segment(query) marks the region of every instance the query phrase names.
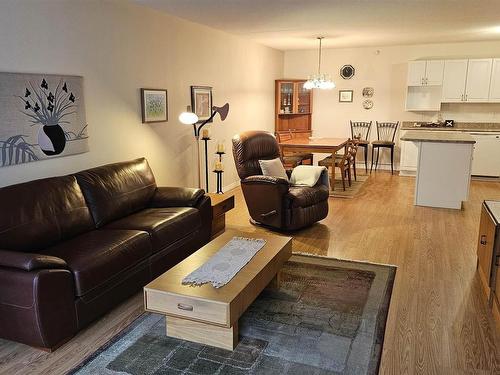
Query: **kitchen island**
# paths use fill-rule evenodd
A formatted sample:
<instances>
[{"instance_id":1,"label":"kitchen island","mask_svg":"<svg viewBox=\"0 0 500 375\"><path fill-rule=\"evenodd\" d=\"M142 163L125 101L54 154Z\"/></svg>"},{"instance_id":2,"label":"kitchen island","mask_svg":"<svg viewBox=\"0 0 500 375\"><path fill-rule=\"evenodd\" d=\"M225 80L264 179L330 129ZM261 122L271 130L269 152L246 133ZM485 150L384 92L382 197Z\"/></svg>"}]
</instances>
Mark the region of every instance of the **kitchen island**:
<instances>
[{"instance_id":1,"label":"kitchen island","mask_svg":"<svg viewBox=\"0 0 500 375\"><path fill-rule=\"evenodd\" d=\"M418 154L415 193L415 205L434 207L458 209L462 209L462 202L467 200L469 192L473 148L475 141L470 134L460 132L408 130L401 137L401 141L411 141L417 146Z\"/></svg>"}]
</instances>

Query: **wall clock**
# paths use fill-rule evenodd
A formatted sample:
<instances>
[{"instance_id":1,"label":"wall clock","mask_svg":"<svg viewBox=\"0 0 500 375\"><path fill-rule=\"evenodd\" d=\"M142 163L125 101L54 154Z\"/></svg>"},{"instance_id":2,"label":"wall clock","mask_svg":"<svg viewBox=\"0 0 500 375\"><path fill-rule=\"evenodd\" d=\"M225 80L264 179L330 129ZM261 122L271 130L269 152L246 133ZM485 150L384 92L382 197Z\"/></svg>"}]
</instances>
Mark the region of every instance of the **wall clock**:
<instances>
[{"instance_id":1,"label":"wall clock","mask_svg":"<svg viewBox=\"0 0 500 375\"><path fill-rule=\"evenodd\" d=\"M355 72L355 70L353 66L351 65L344 65L340 70L340 74L343 79L350 79L354 76Z\"/></svg>"}]
</instances>

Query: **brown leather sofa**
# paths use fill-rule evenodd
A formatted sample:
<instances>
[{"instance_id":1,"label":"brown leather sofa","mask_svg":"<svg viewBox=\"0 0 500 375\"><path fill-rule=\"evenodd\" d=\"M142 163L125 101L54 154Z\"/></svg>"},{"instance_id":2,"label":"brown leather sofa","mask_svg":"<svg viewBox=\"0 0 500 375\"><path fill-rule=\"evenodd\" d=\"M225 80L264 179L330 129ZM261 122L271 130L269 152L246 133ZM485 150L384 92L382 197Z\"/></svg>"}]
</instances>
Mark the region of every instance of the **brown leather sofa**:
<instances>
[{"instance_id":1,"label":"brown leather sofa","mask_svg":"<svg viewBox=\"0 0 500 375\"><path fill-rule=\"evenodd\" d=\"M237 171L241 180L241 186L250 215L254 223L261 224L273 228L287 231L303 228L325 218L328 213L328 204L329 192L327 187L319 185L312 187L290 186L286 179L262 175L259 161L280 158L280 149L275 137L271 133L260 131L248 131L237 135L233 139L233 153Z\"/></svg>"},{"instance_id":2,"label":"brown leather sofa","mask_svg":"<svg viewBox=\"0 0 500 375\"><path fill-rule=\"evenodd\" d=\"M44 179L0 188L0 337L51 350L59 346L88 324L120 302L138 291L147 283L209 241L212 217L210 200L201 189L170 187L157 187L153 174L146 160L142 159L107 165L83 171L72 175Z\"/></svg>"}]
</instances>

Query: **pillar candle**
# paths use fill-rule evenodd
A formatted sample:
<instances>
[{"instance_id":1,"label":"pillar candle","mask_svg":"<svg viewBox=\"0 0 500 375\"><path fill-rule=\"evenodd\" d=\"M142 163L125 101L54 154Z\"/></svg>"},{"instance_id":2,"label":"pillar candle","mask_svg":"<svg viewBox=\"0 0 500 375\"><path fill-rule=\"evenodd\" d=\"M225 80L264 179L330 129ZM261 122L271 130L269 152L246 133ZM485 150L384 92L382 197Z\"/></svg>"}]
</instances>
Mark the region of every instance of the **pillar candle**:
<instances>
[{"instance_id":1,"label":"pillar candle","mask_svg":"<svg viewBox=\"0 0 500 375\"><path fill-rule=\"evenodd\" d=\"M217 152L221 153L225 152L225 150L224 143L218 143L217 148Z\"/></svg>"},{"instance_id":2,"label":"pillar candle","mask_svg":"<svg viewBox=\"0 0 500 375\"><path fill-rule=\"evenodd\" d=\"M210 132L209 134L209 129L202 129L202 138L209 138Z\"/></svg>"}]
</instances>

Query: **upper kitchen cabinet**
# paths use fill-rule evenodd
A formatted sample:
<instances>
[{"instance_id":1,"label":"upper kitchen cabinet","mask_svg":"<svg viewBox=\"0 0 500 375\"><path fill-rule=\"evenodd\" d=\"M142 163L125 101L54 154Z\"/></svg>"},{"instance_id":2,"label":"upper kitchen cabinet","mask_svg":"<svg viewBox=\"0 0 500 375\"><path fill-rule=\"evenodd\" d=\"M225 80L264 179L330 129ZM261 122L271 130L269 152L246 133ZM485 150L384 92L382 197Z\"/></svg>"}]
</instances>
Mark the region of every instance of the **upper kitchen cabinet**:
<instances>
[{"instance_id":1,"label":"upper kitchen cabinet","mask_svg":"<svg viewBox=\"0 0 500 375\"><path fill-rule=\"evenodd\" d=\"M443 95L442 102L489 102L490 85L492 66L492 59L464 59L462 60L445 60L443 84Z\"/></svg>"},{"instance_id":2,"label":"upper kitchen cabinet","mask_svg":"<svg viewBox=\"0 0 500 375\"><path fill-rule=\"evenodd\" d=\"M443 80L444 60L430 60L426 61L424 60L422 61L413 61L409 62L408 67L408 71L407 86L424 86L441 85Z\"/></svg>"},{"instance_id":3,"label":"upper kitchen cabinet","mask_svg":"<svg viewBox=\"0 0 500 375\"><path fill-rule=\"evenodd\" d=\"M464 102L467 73L468 59L464 59L462 60L446 60L444 66L444 70L442 94L442 102Z\"/></svg>"},{"instance_id":4,"label":"upper kitchen cabinet","mask_svg":"<svg viewBox=\"0 0 500 375\"><path fill-rule=\"evenodd\" d=\"M496 58L497 59L493 59L492 68L490 88L489 99L490 102L500 102L500 59Z\"/></svg>"},{"instance_id":5,"label":"upper kitchen cabinet","mask_svg":"<svg viewBox=\"0 0 500 375\"><path fill-rule=\"evenodd\" d=\"M492 59L470 59L468 63L467 76L465 95L465 101L470 102L485 102L489 101L490 84L492 67Z\"/></svg>"}]
</instances>

